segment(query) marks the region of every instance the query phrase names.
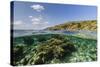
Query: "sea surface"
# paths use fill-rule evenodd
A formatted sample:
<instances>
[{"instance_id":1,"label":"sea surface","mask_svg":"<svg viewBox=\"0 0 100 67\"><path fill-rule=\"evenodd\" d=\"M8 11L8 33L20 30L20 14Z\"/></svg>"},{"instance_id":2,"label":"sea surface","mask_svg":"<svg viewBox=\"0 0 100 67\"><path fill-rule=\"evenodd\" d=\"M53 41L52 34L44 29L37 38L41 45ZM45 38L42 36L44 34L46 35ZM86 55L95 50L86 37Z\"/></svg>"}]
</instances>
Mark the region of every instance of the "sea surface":
<instances>
[{"instance_id":1,"label":"sea surface","mask_svg":"<svg viewBox=\"0 0 100 67\"><path fill-rule=\"evenodd\" d=\"M54 31L46 30L14 30L13 33L13 37L27 36L32 35L45 34L60 34L73 35L82 34L83 35L84 33L85 36L92 37L96 39L97 37L97 32L96 31L82 30L71 31L63 30Z\"/></svg>"}]
</instances>

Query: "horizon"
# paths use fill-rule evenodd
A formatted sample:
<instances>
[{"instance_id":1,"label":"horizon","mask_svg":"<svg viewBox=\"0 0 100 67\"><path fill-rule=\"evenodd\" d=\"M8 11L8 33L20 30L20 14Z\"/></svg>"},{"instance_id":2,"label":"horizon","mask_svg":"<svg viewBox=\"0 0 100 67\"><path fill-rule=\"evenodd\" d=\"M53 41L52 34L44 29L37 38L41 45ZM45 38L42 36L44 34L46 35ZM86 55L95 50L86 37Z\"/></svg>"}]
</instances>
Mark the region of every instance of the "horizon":
<instances>
[{"instance_id":1,"label":"horizon","mask_svg":"<svg viewBox=\"0 0 100 67\"><path fill-rule=\"evenodd\" d=\"M13 24L14 28L12 29L27 30L31 29L36 30L40 30L44 29L48 27L54 26L60 24L62 24L66 22L77 21L95 20L97 20L97 7L95 6L78 5L66 4L59 4L45 3L31 2L27 2L13 1L13 3L14 5L11 4L14 8L13 7L14 11L14 16L12 17L14 17L13 21L14 19Z\"/></svg>"},{"instance_id":2,"label":"horizon","mask_svg":"<svg viewBox=\"0 0 100 67\"><path fill-rule=\"evenodd\" d=\"M84 20L82 21L72 21L66 22L59 24L57 24L53 26L49 26L51 27L55 27L54 26L59 25L67 23L80 23L84 21L98 21L96 20ZM34 29L10 29L13 30L36 30ZM37 29L39 30L43 30L47 28L50 28L48 27L47 27L43 29Z\"/></svg>"}]
</instances>

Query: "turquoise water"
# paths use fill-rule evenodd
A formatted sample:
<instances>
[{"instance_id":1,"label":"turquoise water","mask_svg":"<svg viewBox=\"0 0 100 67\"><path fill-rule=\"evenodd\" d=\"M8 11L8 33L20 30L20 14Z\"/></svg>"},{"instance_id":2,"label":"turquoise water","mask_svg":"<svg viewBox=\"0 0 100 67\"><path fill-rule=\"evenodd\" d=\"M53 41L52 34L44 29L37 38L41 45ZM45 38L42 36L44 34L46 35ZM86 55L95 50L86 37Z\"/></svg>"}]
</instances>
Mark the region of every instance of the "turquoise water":
<instances>
[{"instance_id":1,"label":"turquoise water","mask_svg":"<svg viewBox=\"0 0 100 67\"><path fill-rule=\"evenodd\" d=\"M56 31L42 30L14 30L14 32L13 36L16 37L24 36L28 35L26 36L32 35L45 34L60 34L73 35L79 35L77 36L81 35L89 38L97 39L97 32L95 31L81 30L72 31L60 30Z\"/></svg>"},{"instance_id":2,"label":"turquoise water","mask_svg":"<svg viewBox=\"0 0 100 67\"><path fill-rule=\"evenodd\" d=\"M46 56L38 59L39 55L38 54L41 54L42 52L45 52L45 50L47 51L50 51L44 48L48 48L49 49L50 47L54 47L54 44L59 43L60 42L59 39L62 41L63 41L61 45L64 45L65 41L67 45L67 43L72 43L76 49L74 52L73 51L69 53L65 53L64 57L58 58L55 59L55 58L52 58L52 59L47 61L44 59L45 63L44 64L52 64L52 63L90 62L90 61L96 61L97 60L97 40L94 39L86 39L86 38L81 38L76 36L71 36L71 35L63 35L63 34L38 34L39 35L21 36L21 37L16 37L14 38L14 48L13 48L15 53L15 56L13 56L16 59L14 60L15 63L14 63L15 65L20 65L21 64L21 65L32 65L32 64L35 64L35 62L34 59L38 59L39 60L39 59L42 59L48 56ZM59 54L59 51L61 49L57 50L57 48L51 50L58 51ZM41 49L42 47L44 50L43 51L42 50L39 52L37 50ZM50 46L49 44L53 43L52 46ZM44 43L46 44L45 46L42 46ZM51 40L52 38L56 40ZM51 40L51 42L47 42ZM58 39L58 41L56 41ZM41 45L41 47L39 47ZM40 65L41 63L39 63ZM70 48L73 49L73 48ZM64 50L67 51L67 50ZM56 54L56 53L53 53ZM54 43L54 42L56 42ZM17 55L19 55L17 56ZM66 47L67 48L67 47ZM51 53L50 53L51 54ZM61 53L62 54L62 53Z\"/></svg>"}]
</instances>

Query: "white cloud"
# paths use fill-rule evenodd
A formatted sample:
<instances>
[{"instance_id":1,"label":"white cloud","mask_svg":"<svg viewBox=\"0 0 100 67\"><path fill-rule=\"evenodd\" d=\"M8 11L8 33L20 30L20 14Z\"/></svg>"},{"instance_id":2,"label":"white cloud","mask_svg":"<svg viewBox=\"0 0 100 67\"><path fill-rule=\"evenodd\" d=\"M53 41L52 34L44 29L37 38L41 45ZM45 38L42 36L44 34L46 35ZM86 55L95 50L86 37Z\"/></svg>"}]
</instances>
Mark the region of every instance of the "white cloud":
<instances>
[{"instance_id":1,"label":"white cloud","mask_svg":"<svg viewBox=\"0 0 100 67\"><path fill-rule=\"evenodd\" d=\"M42 16L41 15L37 16L33 17L35 16L27 16L31 18L28 19L31 21L28 22L23 21L25 20L20 20L14 21L13 26L14 24L14 29L34 29L38 30L43 29L49 26L49 22Z\"/></svg>"},{"instance_id":2,"label":"white cloud","mask_svg":"<svg viewBox=\"0 0 100 67\"><path fill-rule=\"evenodd\" d=\"M34 16L29 16L29 18L32 18Z\"/></svg>"},{"instance_id":3,"label":"white cloud","mask_svg":"<svg viewBox=\"0 0 100 67\"><path fill-rule=\"evenodd\" d=\"M16 21L15 20L14 25L21 25L23 22L19 20L20 21Z\"/></svg>"},{"instance_id":4,"label":"white cloud","mask_svg":"<svg viewBox=\"0 0 100 67\"><path fill-rule=\"evenodd\" d=\"M44 22L48 24L50 22Z\"/></svg>"},{"instance_id":5,"label":"white cloud","mask_svg":"<svg viewBox=\"0 0 100 67\"><path fill-rule=\"evenodd\" d=\"M45 24L49 23L45 21L42 16L38 16L40 17L35 17L31 18L32 24Z\"/></svg>"},{"instance_id":6,"label":"white cloud","mask_svg":"<svg viewBox=\"0 0 100 67\"><path fill-rule=\"evenodd\" d=\"M38 22L35 21L31 23L34 24L32 25L38 24L38 25L42 23Z\"/></svg>"},{"instance_id":7,"label":"white cloud","mask_svg":"<svg viewBox=\"0 0 100 67\"><path fill-rule=\"evenodd\" d=\"M12 29L29 29L30 27L27 23L22 21L23 20L16 20L18 21L14 21L13 26L14 24L14 28Z\"/></svg>"},{"instance_id":8,"label":"white cloud","mask_svg":"<svg viewBox=\"0 0 100 67\"><path fill-rule=\"evenodd\" d=\"M40 22L42 20L39 18L32 18L32 20L30 21L36 22Z\"/></svg>"},{"instance_id":9,"label":"white cloud","mask_svg":"<svg viewBox=\"0 0 100 67\"><path fill-rule=\"evenodd\" d=\"M49 23L50 22L45 21L45 19L41 16L37 16L39 17L34 17L30 18L31 21L34 29L42 29L47 27Z\"/></svg>"},{"instance_id":10,"label":"white cloud","mask_svg":"<svg viewBox=\"0 0 100 67\"><path fill-rule=\"evenodd\" d=\"M45 9L44 6L38 4L30 6L32 9L38 12L40 12L44 10Z\"/></svg>"}]
</instances>

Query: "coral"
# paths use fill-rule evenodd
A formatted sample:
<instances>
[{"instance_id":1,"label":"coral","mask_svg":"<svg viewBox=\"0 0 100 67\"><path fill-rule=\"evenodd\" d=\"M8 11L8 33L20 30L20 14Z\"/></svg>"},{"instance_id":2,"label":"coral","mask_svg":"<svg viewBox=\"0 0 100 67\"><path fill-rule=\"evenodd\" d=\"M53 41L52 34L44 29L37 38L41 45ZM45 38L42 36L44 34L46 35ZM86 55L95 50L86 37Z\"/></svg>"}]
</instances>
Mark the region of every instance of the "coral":
<instances>
[{"instance_id":1,"label":"coral","mask_svg":"<svg viewBox=\"0 0 100 67\"><path fill-rule=\"evenodd\" d=\"M96 43L97 45L97 40L89 39L80 38L75 36L68 36L60 34L47 34L43 35L34 35L29 37L29 39L34 40L31 45L28 42L27 44L23 42L23 38L26 38L26 42L27 40L29 41L26 35L26 37L20 37L20 38L18 37L16 41L15 41L16 43L14 47L13 45L13 64L16 65L26 65L41 64L60 63L75 62L91 61L93 61L97 60L97 50ZM39 38L43 39L41 38L42 36L44 40L39 40Z\"/></svg>"}]
</instances>

